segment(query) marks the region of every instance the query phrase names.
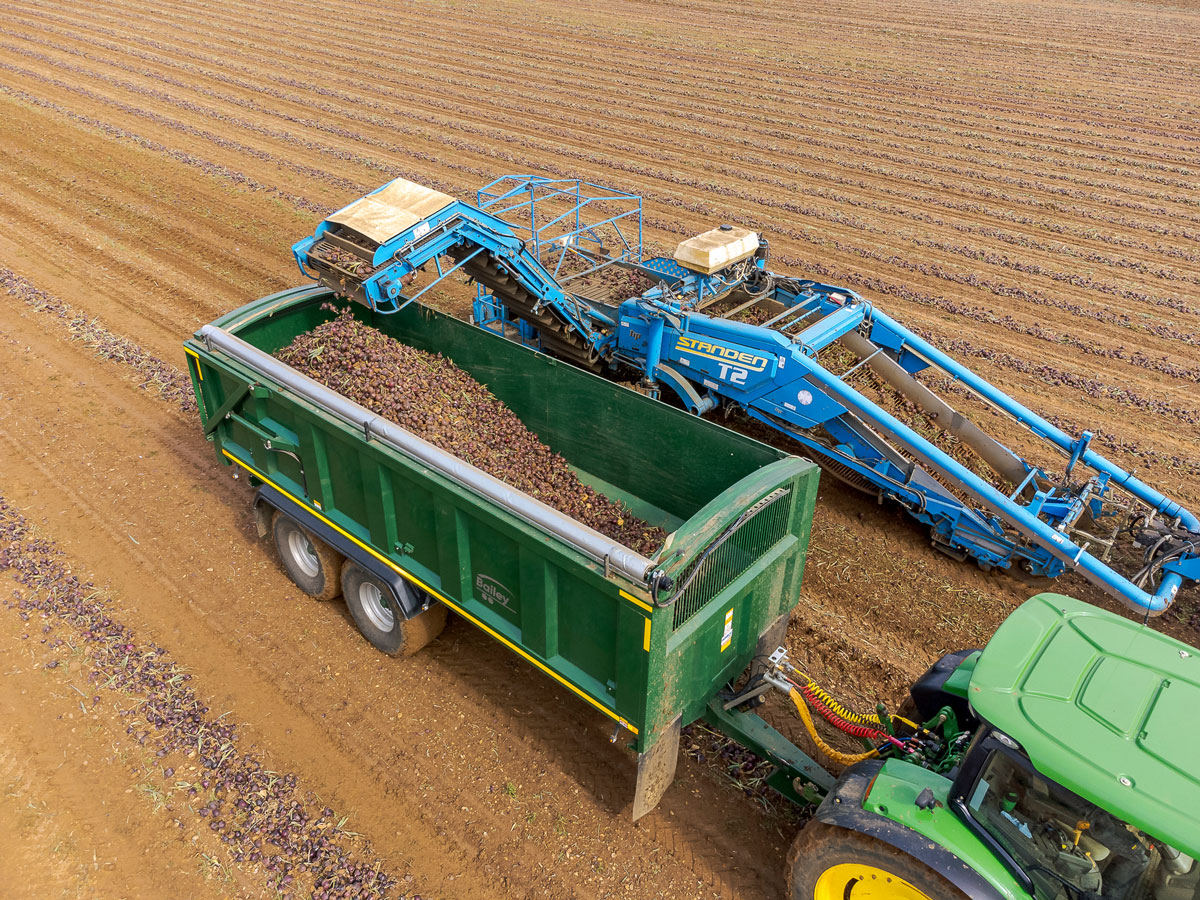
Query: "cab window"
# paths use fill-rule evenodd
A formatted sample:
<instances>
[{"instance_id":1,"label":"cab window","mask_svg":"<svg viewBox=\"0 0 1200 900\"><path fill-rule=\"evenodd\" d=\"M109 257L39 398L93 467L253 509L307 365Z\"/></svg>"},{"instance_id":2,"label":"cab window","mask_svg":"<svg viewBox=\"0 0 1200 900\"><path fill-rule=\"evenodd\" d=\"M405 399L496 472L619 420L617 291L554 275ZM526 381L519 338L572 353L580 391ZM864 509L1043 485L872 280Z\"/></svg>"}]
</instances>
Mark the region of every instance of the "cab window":
<instances>
[{"instance_id":1,"label":"cab window","mask_svg":"<svg viewBox=\"0 0 1200 900\"><path fill-rule=\"evenodd\" d=\"M977 826L1003 848L1029 877L1039 900L1142 900L1200 900L1200 864L1157 841L1053 781L1039 774L1025 756L1002 749L993 750L965 798L967 811Z\"/></svg>"}]
</instances>

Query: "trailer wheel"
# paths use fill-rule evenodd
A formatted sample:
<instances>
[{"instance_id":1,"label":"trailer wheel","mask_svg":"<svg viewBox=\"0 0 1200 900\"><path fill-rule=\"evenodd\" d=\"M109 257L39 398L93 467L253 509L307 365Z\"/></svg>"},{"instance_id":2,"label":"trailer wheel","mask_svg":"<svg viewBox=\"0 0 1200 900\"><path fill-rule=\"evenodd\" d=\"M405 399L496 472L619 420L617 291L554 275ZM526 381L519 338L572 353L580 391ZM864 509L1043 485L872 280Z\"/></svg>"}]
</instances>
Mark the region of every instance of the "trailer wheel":
<instances>
[{"instance_id":1,"label":"trailer wheel","mask_svg":"<svg viewBox=\"0 0 1200 900\"><path fill-rule=\"evenodd\" d=\"M273 521L272 532L276 548L284 568L291 580L307 594L319 600L331 600L341 593L339 574L342 556L281 511L276 511Z\"/></svg>"},{"instance_id":2,"label":"trailer wheel","mask_svg":"<svg viewBox=\"0 0 1200 900\"><path fill-rule=\"evenodd\" d=\"M860 833L811 820L797 837L789 854L789 900L874 900L879 897L891 900L969 900L966 896L930 868L897 848Z\"/></svg>"},{"instance_id":3,"label":"trailer wheel","mask_svg":"<svg viewBox=\"0 0 1200 900\"><path fill-rule=\"evenodd\" d=\"M444 605L435 601L430 607L407 621L401 612L397 610L389 588L352 560L346 560L343 566L341 579L342 591L352 615L361 633L377 649L394 656L407 657L417 652L437 637L445 627L448 612ZM404 589L417 594L418 590L405 582Z\"/></svg>"}]
</instances>

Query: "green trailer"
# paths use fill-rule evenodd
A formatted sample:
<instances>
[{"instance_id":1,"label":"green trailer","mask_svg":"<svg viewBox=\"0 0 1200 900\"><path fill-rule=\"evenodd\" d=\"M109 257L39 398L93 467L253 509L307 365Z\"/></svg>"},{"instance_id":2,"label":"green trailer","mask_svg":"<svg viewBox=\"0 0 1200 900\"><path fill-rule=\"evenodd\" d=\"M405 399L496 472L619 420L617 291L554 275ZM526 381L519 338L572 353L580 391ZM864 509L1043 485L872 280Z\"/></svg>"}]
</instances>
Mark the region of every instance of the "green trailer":
<instances>
[{"instance_id":1,"label":"green trailer","mask_svg":"<svg viewBox=\"0 0 1200 900\"><path fill-rule=\"evenodd\" d=\"M221 461L250 476L261 536L271 534L288 575L311 596L331 598L342 592L363 635L384 652L408 655L435 638L452 609L613 720L639 753L634 817L651 810L673 779L680 727L701 718L776 765L769 784L813 813L792 847L788 875L791 900L1200 900L1199 651L1135 622L1057 594L1038 595L1012 614L985 649L948 654L912 685L907 709L856 714L833 702L778 646L800 589L816 493L815 466L417 304L389 317L355 306L355 315L408 344L445 355L488 387L591 485L670 534L652 558L623 547L426 443L280 363L270 354L334 315L326 289L304 288L264 298L203 327L185 346L205 430ZM775 688L791 696L814 744L843 767L835 777L752 711ZM815 713L867 745L853 754L826 745L812 722Z\"/></svg>"},{"instance_id":2,"label":"green trailer","mask_svg":"<svg viewBox=\"0 0 1200 900\"><path fill-rule=\"evenodd\" d=\"M383 316L355 306L355 315L409 345L442 354L483 383L571 466L582 480L670 534L658 556L649 560L443 452L285 366L269 355L332 316L329 291L308 287L261 299L204 327L186 347L206 433L223 463L235 465L260 486L256 501L261 532L273 532L288 573L315 595L336 595L343 567L351 567L348 600L363 633L384 650L411 652L437 633L447 608L473 623L599 710L631 735L640 757L635 816L652 809L673 775L680 728L703 715L711 698L770 644L799 596L819 473L814 465L416 304L397 316Z\"/></svg>"}]
</instances>

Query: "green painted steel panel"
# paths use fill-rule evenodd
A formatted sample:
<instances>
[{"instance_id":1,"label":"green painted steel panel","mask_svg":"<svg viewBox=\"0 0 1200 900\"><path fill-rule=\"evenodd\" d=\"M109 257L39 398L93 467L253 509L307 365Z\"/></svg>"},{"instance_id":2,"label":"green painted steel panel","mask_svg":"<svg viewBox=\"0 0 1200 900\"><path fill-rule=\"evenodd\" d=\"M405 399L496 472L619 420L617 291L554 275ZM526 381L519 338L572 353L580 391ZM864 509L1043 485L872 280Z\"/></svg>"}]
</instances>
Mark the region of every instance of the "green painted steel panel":
<instances>
[{"instance_id":1,"label":"green painted steel panel","mask_svg":"<svg viewBox=\"0 0 1200 900\"><path fill-rule=\"evenodd\" d=\"M444 354L483 383L596 488L657 517L673 533L662 567L681 583L694 568L698 574L675 608L655 608L646 589L606 574L601 564L407 456L381 444L196 339L186 345L200 362L191 368L202 411L216 411L229 400L230 417L209 423L219 459L249 467L254 478L272 482L602 711L635 731L637 748L644 752L674 719L697 720L714 692L750 663L760 632L798 602L819 473L812 464L463 323L415 305L397 316L379 317L356 305L354 314L410 345ZM264 298L213 323L270 353L336 313L320 308L335 297L320 288L303 288ZM265 444L294 447L299 462Z\"/></svg>"},{"instance_id":2,"label":"green painted steel panel","mask_svg":"<svg viewBox=\"0 0 1200 900\"><path fill-rule=\"evenodd\" d=\"M452 357L455 364L489 387L539 438L579 469L683 520L736 481L785 453L720 427L696 428L685 424L690 415L487 332L481 336L477 327L415 304L395 315L382 316L356 304L350 308L358 318L412 346ZM321 301L335 298L316 287L270 297L216 320L214 324L236 330L239 337L272 354L298 335L333 317L334 313L320 309ZM302 307L237 325L257 310L293 296L321 298Z\"/></svg>"},{"instance_id":3,"label":"green painted steel panel","mask_svg":"<svg viewBox=\"0 0 1200 900\"><path fill-rule=\"evenodd\" d=\"M947 849L980 875L1003 896L1012 900L1029 900L1029 895L999 859L946 804L952 782L944 776L900 760L887 760L875 779L864 802L864 808L901 824L928 838L931 843ZM917 797L927 786L941 805L922 810L915 803Z\"/></svg>"},{"instance_id":4,"label":"green painted steel panel","mask_svg":"<svg viewBox=\"0 0 1200 900\"><path fill-rule=\"evenodd\" d=\"M1190 855L1200 855L1200 718L1200 651L1139 623L1058 594L1041 594L1027 601L1003 623L977 662L969 690L971 705L987 720L1019 741L1038 769L1080 795Z\"/></svg>"}]
</instances>

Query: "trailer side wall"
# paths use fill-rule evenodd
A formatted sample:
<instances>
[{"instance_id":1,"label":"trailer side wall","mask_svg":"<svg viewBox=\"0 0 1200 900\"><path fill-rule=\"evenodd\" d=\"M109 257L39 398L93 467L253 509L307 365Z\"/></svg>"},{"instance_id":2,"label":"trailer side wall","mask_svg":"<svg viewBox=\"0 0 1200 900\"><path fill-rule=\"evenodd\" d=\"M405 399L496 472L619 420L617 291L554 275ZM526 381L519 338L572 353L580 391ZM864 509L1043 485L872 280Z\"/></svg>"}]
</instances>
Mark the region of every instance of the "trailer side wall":
<instances>
[{"instance_id":1,"label":"trailer side wall","mask_svg":"<svg viewBox=\"0 0 1200 900\"><path fill-rule=\"evenodd\" d=\"M762 630L797 601L817 483L817 467L436 313L416 310L375 323L407 343L442 353L485 383L550 445L580 469L606 482L636 507L662 509L676 526L666 565L685 587L672 605L657 607L647 589L605 573L603 565L403 453L368 438L361 430L288 391L239 362L194 340L187 347L203 417L222 461L239 465L258 481L271 483L375 557L458 612L638 736L637 749L645 751L672 721L698 719L714 690L747 666ZM269 353L334 314L320 308L332 296L309 289L264 299L216 322Z\"/></svg>"}]
</instances>

